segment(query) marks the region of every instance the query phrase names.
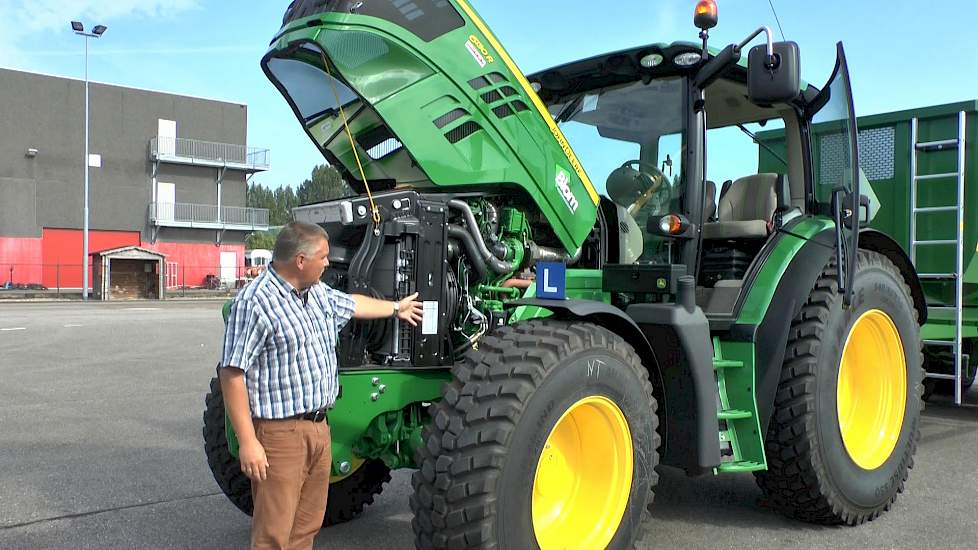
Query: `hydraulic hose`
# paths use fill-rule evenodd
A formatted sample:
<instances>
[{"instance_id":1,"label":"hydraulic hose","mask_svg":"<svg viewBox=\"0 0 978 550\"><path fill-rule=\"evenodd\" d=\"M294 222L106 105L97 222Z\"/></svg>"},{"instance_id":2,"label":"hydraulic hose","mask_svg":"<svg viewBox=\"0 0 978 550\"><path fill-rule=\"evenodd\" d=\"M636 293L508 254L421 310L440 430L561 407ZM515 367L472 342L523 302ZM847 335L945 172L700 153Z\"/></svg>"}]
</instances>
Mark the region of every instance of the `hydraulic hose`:
<instances>
[{"instance_id":1,"label":"hydraulic hose","mask_svg":"<svg viewBox=\"0 0 978 550\"><path fill-rule=\"evenodd\" d=\"M478 224L472 211L468 204L461 200L454 199L448 201L447 205L458 210L462 213L474 244L477 248L478 252L485 264L494 271L501 274L513 272L517 267L511 262L503 261L490 251L486 244L480 231Z\"/></svg>"},{"instance_id":2,"label":"hydraulic hose","mask_svg":"<svg viewBox=\"0 0 978 550\"><path fill-rule=\"evenodd\" d=\"M481 256L471 235L466 229L458 225L452 224L447 225L448 237L455 239L462 244L465 249L478 281L485 280L487 273L487 267L485 262Z\"/></svg>"}]
</instances>

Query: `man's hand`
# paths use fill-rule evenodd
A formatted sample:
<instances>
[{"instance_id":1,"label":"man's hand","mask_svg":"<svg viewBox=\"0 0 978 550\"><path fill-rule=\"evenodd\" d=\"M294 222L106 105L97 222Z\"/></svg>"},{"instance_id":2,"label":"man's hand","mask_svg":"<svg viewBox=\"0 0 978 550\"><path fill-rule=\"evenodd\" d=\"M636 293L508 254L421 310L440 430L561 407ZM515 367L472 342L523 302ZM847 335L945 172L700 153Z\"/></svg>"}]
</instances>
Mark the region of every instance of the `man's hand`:
<instances>
[{"instance_id":1,"label":"man's hand","mask_svg":"<svg viewBox=\"0 0 978 550\"><path fill-rule=\"evenodd\" d=\"M247 443L240 444L239 449L239 455L241 471L253 481L264 481L267 477L267 469L269 466L264 448L259 441L256 439Z\"/></svg>"},{"instance_id":2,"label":"man's hand","mask_svg":"<svg viewBox=\"0 0 978 550\"><path fill-rule=\"evenodd\" d=\"M357 319L367 320L378 319L390 319L394 313L394 304L398 305L397 318L410 324L415 327L423 318L423 310L422 303L416 300L418 294L417 292L396 302L378 299L359 294L351 295L356 305L353 316Z\"/></svg>"},{"instance_id":3,"label":"man's hand","mask_svg":"<svg viewBox=\"0 0 978 550\"><path fill-rule=\"evenodd\" d=\"M416 292L411 295L404 298L399 301L399 308L397 316L400 320L405 321L414 326L421 322L423 317L423 307L422 303L416 300L418 293Z\"/></svg>"}]
</instances>

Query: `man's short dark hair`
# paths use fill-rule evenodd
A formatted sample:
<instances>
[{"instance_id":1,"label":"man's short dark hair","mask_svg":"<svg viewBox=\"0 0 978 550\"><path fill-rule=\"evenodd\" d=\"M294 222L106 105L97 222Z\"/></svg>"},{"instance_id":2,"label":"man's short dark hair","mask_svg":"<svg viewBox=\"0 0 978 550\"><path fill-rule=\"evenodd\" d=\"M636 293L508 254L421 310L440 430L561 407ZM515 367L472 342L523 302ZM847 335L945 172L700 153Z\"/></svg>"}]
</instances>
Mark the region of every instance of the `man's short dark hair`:
<instances>
[{"instance_id":1,"label":"man's short dark hair","mask_svg":"<svg viewBox=\"0 0 978 550\"><path fill-rule=\"evenodd\" d=\"M321 239L328 240L328 234L321 226L302 222L292 222L283 226L277 237L273 252L273 261L282 263L290 261L299 254L310 255L316 252Z\"/></svg>"}]
</instances>

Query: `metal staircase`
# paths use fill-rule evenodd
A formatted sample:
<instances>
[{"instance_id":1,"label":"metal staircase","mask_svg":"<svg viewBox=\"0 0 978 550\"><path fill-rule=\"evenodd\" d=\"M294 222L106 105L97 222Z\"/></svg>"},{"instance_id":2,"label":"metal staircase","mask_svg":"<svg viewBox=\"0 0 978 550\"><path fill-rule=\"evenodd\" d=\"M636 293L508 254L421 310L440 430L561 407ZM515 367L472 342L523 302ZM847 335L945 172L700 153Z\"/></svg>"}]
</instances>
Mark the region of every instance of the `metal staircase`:
<instances>
[{"instance_id":1,"label":"metal staircase","mask_svg":"<svg viewBox=\"0 0 978 550\"><path fill-rule=\"evenodd\" d=\"M963 373L962 350L962 337L964 248L965 158L966 112L958 112L957 138L925 142L918 142L918 121L916 117L911 120L910 183L910 253L912 262L917 266L917 249L921 246L944 245L955 245L955 267L953 272L941 273L919 273L919 279L950 282L954 284L954 300L952 304L939 306L928 306L928 311L954 311L954 335L952 340L923 340L924 345L951 347L953 356L953 374L925 373L925 377L954 380L954 402L960 406L962 398L961 382ZM937 212L956 212L955 239L917 239L917 214ZM944 184L953 180L957 184L956 203L952 205L920 207L918 201L918 186L921 181L939 180ZM956 172L918 175L918 155L947 150L957 150Z\"/></svg>"}]
</instances>

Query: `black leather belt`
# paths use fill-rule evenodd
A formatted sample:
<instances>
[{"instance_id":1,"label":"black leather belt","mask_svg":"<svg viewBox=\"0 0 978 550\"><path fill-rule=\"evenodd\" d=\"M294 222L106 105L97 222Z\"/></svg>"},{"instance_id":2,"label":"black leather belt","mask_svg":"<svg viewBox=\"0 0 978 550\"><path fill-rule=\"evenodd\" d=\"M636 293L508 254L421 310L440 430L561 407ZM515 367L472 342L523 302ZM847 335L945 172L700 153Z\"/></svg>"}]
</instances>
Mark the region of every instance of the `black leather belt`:
<instances>
[{"instance_id":1,"label":"black leather belt","mask_svg":"<svg viewBox=\"0 0 978 550\"><path fill-rule=\"evenodd\" d=\"M313 411L306 412L295 416L296 419L306 420L314 422L322 422L327 421L328 415L328 409L324 408Z\"/></svg>"}]
</instances>

